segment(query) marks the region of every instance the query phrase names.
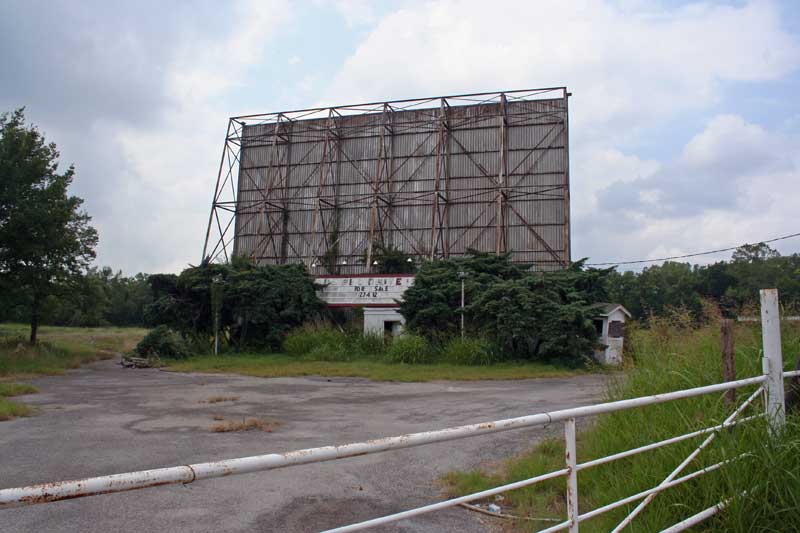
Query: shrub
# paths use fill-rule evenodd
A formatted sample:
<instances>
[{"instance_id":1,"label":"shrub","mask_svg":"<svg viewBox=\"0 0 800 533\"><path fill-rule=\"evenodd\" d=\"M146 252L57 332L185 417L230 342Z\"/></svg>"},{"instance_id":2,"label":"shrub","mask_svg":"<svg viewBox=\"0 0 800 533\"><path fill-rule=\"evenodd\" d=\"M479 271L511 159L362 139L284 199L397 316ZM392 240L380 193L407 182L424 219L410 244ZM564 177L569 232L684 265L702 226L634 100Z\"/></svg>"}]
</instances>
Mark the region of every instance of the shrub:
<instances>
[{"instance_id":1,"label":"shrub","mask_svg":"<svg viewBox=\"0 0 800 533\"><path fill-rule=\"evenodd\" d=\"M329 327L311 327L307 326L290 332L283 341L283 350L289 355L297 357L304 356L313 360L336 361L352 360L358 358L374 358L386 352L383 337L379 335L364 335L359 331L343 332L337 329Z\"/></svg>"},{"instance_id":2,"label":"shrub","mask_svg":"<svg viewBox=\"0 0 800 533\"><path fill-rule=\"evenodd\" d=\"M155 356L165 359L179 359L186 358L190 353L183 338L177 333L170 329L166 326L162 325L157 327L148 333L136 346L135 352L142 357L150 357Z\"/></svg>"},{"instance_id":3,"label":"shrub","mask_svg":"<svg viewBox=\"0 0 800 533\"><path fill-rule=\"evenodd\" d=\"M392 344L387 348L387 360L394 363L419 364L424 364L433 362L436 354L428 342L421 336L410 334L406 334L393 340Z\"/></svg>"},{"instance_id":4,"label":"shrub","mask_svg":"<svg viewBox=\"0 0 800 533\"><path fill-rule=\"evenodd\" d=\"M386 350L386 346L382 335L374 334L363 334L360 332L354 332L348 336L349 345L353 352L362 357L371 358L384 354Z\"/></svg>"},{"instance_id":5,"label":"shrub","mask_svg":"<svg viewBox=\"0 0 800 533\"><path fill-rule=\"evenodd\" d=\"M509 255L473 253L469 256L427 263L421 267L413 286L406 291L400 309L410 330L438 344L458 335L460 323L461 282L459 272L467 272L464 282L466 301L465 317L468 330L490 341L505 353L516 358L529 360L558 359L575 364L582 363L591 352L597 336L591 319L595 312L591 305L606 300L605 279L611 271L586 268L583 259L562 270L551 272L531 272L525 266L512 263Z\"/></svg>"},{"instance_id":6,"label":"shrub","mask_svg":"<svg viewBox=\"0 0 800 533\"><path fill-rule=\"evenodd\" d=\"M357 355L350 350L344 342L335 342L331 343L326 343L315 346L305 357L307 359L317 361L330 361L334 362L339 361L349 361L354 359Z\"/></svg>"},{"instance_id":7,"label":"shrub","mask_svg":"<svg viewBox=\"0 0 800 533\"><path fill-rule=\"evenodd\" d=\"M152 322L169 326L186 337L201 337L209 340L214 335L215 307L219 310L219 327L226 332L226 337L235 349L278 349L287 332L301 325L322 309L324 304L316 295L313 279L301 265L273 265L257 266L240 257L235 257L230 264L204 264L186 269L178 276L150 276L150 282L154 297L147 309L147 315Z\"/></svg>"},{"instance_id":8,"label":"shrub","mask_svg":"<svg viewBox=\"0 0 800 533\"><path fill-rule=\"evenodd\" d=\"M324 345L340 344L344 342L345 335L339 331L331 328L322 328L304 327L290 332L283 341L283 349L288 355L295 356L300 356L308 354L318 347Z\"/></svg>"},{"instance_id":9,"label":"shrub","mask_svg":"<svg viewBox=\"0 0 800 533\"><path fill-rule=\"evenodd\" d=\"M496 348L487 341L476 339L469 339L453 338L444 346L442 355L444 360L449 363L461 365L488 365L499 361L499 357Z\"/></svg>"}]
</instances>

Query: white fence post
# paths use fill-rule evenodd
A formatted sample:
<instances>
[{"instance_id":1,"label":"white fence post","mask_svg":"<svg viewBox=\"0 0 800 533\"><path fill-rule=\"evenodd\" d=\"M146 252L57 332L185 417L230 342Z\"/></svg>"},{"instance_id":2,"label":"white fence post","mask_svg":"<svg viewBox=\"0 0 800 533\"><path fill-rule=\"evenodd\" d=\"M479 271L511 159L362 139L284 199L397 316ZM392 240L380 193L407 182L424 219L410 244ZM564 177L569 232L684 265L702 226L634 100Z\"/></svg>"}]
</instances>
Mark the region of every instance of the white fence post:
<instances>
[{"instance_id":1,"label":"white fence post","mask_svg":"<svg viewBox=\"0 0 800 533\"><path fill-rule=\"evenodd\" d=\"M570 522L569 533L578 533L579 529L578 516L579 516L578 495L577 470L576 445L576 427L575 418L569 418L565 423L565 456L566 466L569 470L567 477L567 517Z\"/></svg>"},{"instance_id":2,"label":"white fence post","mask_svg":"<svg viewBox=\"0 0 800 533\"><path fill-rule=\"evenodd\" d=\"M783 361L782 357L779 306L779 298L777 289L761 289L760 294L762 330L763 356L762 362L763 371L767 378L764 384L767 394L766 411L769 421L770 434L774 436L779 434L785 423L784 387L783 378Z\"/></svg>"}]
</instances>

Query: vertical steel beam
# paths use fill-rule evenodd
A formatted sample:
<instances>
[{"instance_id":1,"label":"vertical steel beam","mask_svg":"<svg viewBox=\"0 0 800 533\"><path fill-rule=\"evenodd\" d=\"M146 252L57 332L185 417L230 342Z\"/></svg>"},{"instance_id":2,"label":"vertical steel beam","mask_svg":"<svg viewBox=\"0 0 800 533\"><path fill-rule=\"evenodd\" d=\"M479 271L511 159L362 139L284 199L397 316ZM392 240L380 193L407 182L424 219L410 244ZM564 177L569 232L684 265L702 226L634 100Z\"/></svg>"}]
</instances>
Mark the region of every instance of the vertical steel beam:
<instances>
[{"instance_id":1,"label":"vertical steel beam","mask_svg":"<svg viewBox=\"0 0 800 533\"><path fill-rule=\"evenodd\" d=\"M439 241L441 241L443 225L443 218L440 212L440 203L442 199L441 187L444 164L446 135L445 134L446 112L446 103L444 97L440 101L440 108L437 120L437 139L434 182L433 201L431 209L430 258L431 260L435 259Z\"/></svg>"},{"instance_id":2,"label":"vertical steel beam","mask_svg":"<svg viewBox=\"0 0 800 533\"><path fill-rule=\"evenodd\" d=\"M226 140L222 151L217 179L216 181L214 194L212 199L207 229L206 236L201 259L201 264L207 260L207 252L211 229L216 209L219 193L220 183L224 167L224 163L228 148L228 138L230 134L231 125L234 120L230 119L226 133Z\"/></svg>"},{"instance_id":3,"label":"vertical steel beam","mask_svg":"<svg viewBox=\"0 0 800 533\"><path fill-rule=\"evenodd\" d=\"M331 179L333 190L333 202L332 211L330 219L336 230L335 239L328 243L328 249L325 253L329 253L334 248L337 252L333 258L333 264L336 265L339 257L339 243L342 239L343 233L341 230L340 191L339 182L341 174L341 167L343 151L341 144L343 137L337 126L334 116L334 111L339 117L343 116L334 108L331 111L331 116L328 123L328 128L331 132L331 136L335 152L335 159L333 163ZM337 265L333 273L339 273L339 267Z\"/></svg>"},{"instance_id":4,"label":"vertical steel beam","mask_svg":"<svg viewBox=\"0 0 800 533\"><path fill-rule=\"evenodd\" d=\"M499 127L498 131L499 137L499 169L497 182L496 197L497 210L496 215L496 227L495 246L497 254L504 253L507 249L507 231L506 196L506 182L508 170L507 123L507 103L505 94L501 92L499 107Z\"/></svg>"},{"instance_id":5,"label":"vertical steel beam","mask_svg":"<svg viewBox=\"0 0 800 533\"><path fill-rule=\"evenodd\" d=\"M317 189L315 209L312 220L310 239L312 253L311 257L306 258L308 269L319 258L328 253L331 245L328 240L327 227L324 219L323 206L323 195L329 176L334 186L334 202L336 197L335 179L333 177L333 163L331 155L335 128L333 107L331 108L326 122L321 159L319 166L319 180ZM320 250L324 245L324 251Z\"/></svg>"},{"instance_id":6,"label":"vertical steel beam","mask_svg":"<svg viewBox=\"0 0 800 533\"><path fill-rule=\"evenodd\" d=\"M390 106L386 102L383 107L378 147L378 152L374 177L372 185L372 200L370 214L369 234L367 246L366 263L365 267L368 272L372 272L372 265L373 245L375 238L376 226L380 235L380 241L384 243L383 234L383 225L379 211L379 201L381 197L380 191L383 186L384 176L389 177L387 165L388 161L386 143L387 131L390 135L390 142L392 141L391 132Z\"/></svg>"},{"instance_id":7,"label":"vertical steel beam","mask_svg":"<svg viewBox=\"0 0 800 533\"><path fill-rule=\"evenodd\" d=\"M280 155L278 149L278 141L280 133L282 114L278 114L275 123L272 138L268 162L264 177L264 185L266 190L261 207L259 211L259 228L258 233L260 237L260 242L257 241L251 252L251 260L258 264L258 258L263 257L267 252L267 248L271 243L273 250L273 255L277 257L278 253L275 243L275 230L273 226L272 214L268 203L275 188L275 174L272 167L277 166L277 171L280 183L281 164ZM262 215L266 220L267 224L266 233L264 233ZM261 185L256 181L255 186Z\"/></svg>"},{"instance_id":8,"label":"vertical steel beam","mask_svg":"<svg viewBox=\"0 0 800 533\"><path fill-rule=\"evenodd\" d=\"M290 214L288 204L288 193L289 181L292 165L292 152L293 124L290 120L286 140L287 143L285 156L286 162L280 186L282 190L281 205L282 205L281 214L281 238L279 263L285 265L287 258L289 236L288 235L288 226Z\"/></svg>"},{"instance_id":9,"label":"vertical steel beam","mask_svg":"<svg viewBox=\"0 0 800 533\"><path fill-rule=\"evenodd\" d=\"M569 471L567 475L567 517L570 522L569 529L570 533L579 533L579 512L576 447L576 425L575 418L569 418L565 423L565 460L566 466Z\"/></svg>"},{"instance_id":10,"label":"vertical steel beam","mask_svg":"<svg viewBox=\"0 0 800 533\"><path fill-rule=\"evenodd\" d=\"M444 257L449 259L451 242L450 235L450 182L451 160L451 151L452 137L450 127L450 123L447 116L447 112L445 112L445 136L446 134L445 146L446 150L444 160L445 200L444 211L445 209L444 218L445 230L443 247ZM442 99L449 110L450 106L446 99Z\"/></svg>"},{"instance_id":11,"label":"vertical steel beam","mask_svg":"<svg viewBox=\"0 0 800 533\"><path fill-rule=\"evenodd\" d=\"M783 379L783 361L782 357L779 306L779 297L777 289L761 289L760 294L763 352L763 372L768 378L764 385L767 393L766 412L769 422L769 428L771 436L777 436L782 430L785 424L784 384Z\"/></svg>"},{"instance_id":12,"label":"vertical steel beam","mask_svg":"<svg viewBox=\"0 0 800 533\"><path fill-rule=\"evenodd\" d=\"M384 216L378 220L381 226L383 232L383 224L387 221L391 221L394 214L395 170L394 166L395 162L394 158L395 152L395 111L391 104L386 104L384 110L388 111L387 122L384 127L388 135L388 158L385 159L386 168L384 174L386 177L386 194L384 210ZM395 247L395 231L389 231L385 234L382 234L386 245Z\"/></svg>"},{"instance_id":13,"label":"vertical steel beam","mask_svg":"<svg viewBox=\"0 0 800 533\"><path fill-rule=\"evenodd\" d=\"M568 106L568 99L571 94L564 87L563 91L564 113L564 128L563 132L564 136L564 177L565 181L564 186L564 221L563 232L565 261L568 266L571 262L571 241L570 218L570 179L569 156L569 134L568 123L569 119Z\"/></svg>"}]
</instances>

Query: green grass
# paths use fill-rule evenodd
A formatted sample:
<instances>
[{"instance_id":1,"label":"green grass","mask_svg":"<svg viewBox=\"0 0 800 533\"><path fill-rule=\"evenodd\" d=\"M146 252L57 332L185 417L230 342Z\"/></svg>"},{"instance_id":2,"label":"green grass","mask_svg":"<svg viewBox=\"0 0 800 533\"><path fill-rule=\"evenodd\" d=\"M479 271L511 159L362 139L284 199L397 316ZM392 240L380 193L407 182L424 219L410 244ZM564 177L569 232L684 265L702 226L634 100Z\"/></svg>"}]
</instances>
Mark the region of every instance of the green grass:
<instances>
[{"instance_id":1,"label":"green grass","mask_svg":"<svg viewBox=\"0 0 800 533\"><path fill-rule=\"evenodd\" d=\"M39 390L33 385L22 383L16 383L0 382L0 397L9 397L35 393Z\"/></svg>"},{"instance_id":2,"label":"green grass","mask_svg":"<svg viewBox=\"0 0 800 533\"><path fill-rule=\"evenodd\" d=\"M15 383L11 380L44 375L58 375L87 363L113 357L115 353L130 350L145 334L147 330L135 328L80 328L43 326L39 331L40 342L35 346L28 345L29 326L21 324L0 324L0 420L7 420L17 417L30 415L33 411L29 406L7 399L11 396L34 393L38 390L31 385Z\"/></svg>"},{"instance_id":3,"label":"green grass","mask_svg":"<svg viewBox=\"0 0 800 533\"><path fill-rule=\"evenodd\" d=\"M419 382L437 380L499 380L573 376L582 371L564 365L535 362L497 362L486 354L477 357L472 354L453 356L449 352L431 344L423 338L413 335L405 335L387 343L382 336L365 336L359 331L344 331L330 327L307 326L291 331L283 342L284 354L245 354L197 355L183 360L170 362L167 371L233 373L261 377L316 376L359 377L379 381Z\"/></svg>"},{"instance_id":4,"label":"green grass","mask_svg":"<svg viewBox=\"0 0 800 533\"><path fill-rule=\"evenodd\" d=\"M27 342L28 326L20 324L0 324L0 377L4 378L62 374L66 369L74 369L85 363L113 357L115 353L130 350L145 334L147 330L136 328L80 328L44 326L40 328L39 343L35 346L30 346Z\"/></svg>"},{"instance_id":5,"label":"green grass","mask_svg":"<svg viewBox=\"0 0 800 533\"><path fill-rule=\"evenodd\" d=\"M748 490L748 497L736 499L731 509L704 525L718 531L800 531L800 516L796 511L800 505L800 422L795 415L788 425L782 439L773 442L766 438L766 429L762 420L722 433L683 473L689 473L699 468L745 452L750 454L747 459L672 489L658 496L626 531L658 531L730 496ZM721 382L720 341L717 329L679 330L667 324L655 324L651 330L632 330L627 341L633 349L636 365L609 387L608 400L628 398ZM700 397L614 413L584 423L578 436L577 461L583 462L719 423L728 413L720 395L707 395ZM656 485L698 445L701 439L694 439L582 471L578 475L581 512L585 512ZM531 477L565 467L563 437L558 436L544 441L520 456L508 459L497 469L450 473L445 479L450 495L460 495ZM518 516L565 519L565 479L559 478L506 494L507 511ZM760 374L760 328L741 324L736 330L737 376L742 377ZM581 532L610 531L636 504L620 508L581 523ZM783 331L785 366L792 367L800 347L800 326L787 324ZM553 523L521 521L514 526L520 531L537 531ZM759 413L763 408L757 401L744 415ZM740 400L752 391L752 387L737 393Z\"/></svg>"},{"instance_id":6,"label":"green grass","mask_svg":"<svg viewBox=\"0 0 800 533\"><path fill-rule=\"evenodd\" d=\"M315 361L284 355L274 354L270 355L244 354L242 355L200 356L172 363L166 369L171 371L190 372L230 373L261 377L315 376L345 377L359 377L379 381L417 382L437 380L478 380L491 379L498 380L572 376L580 372L573 369L540 363L503 363L490 366L468 366L439 363L419 365L396 364L366 360L344 361Z\"/></svg>"},{"instance_id":7,"label":"green grass","mask_svg":"<svg viewBox=\"0 0 800 533\"><path fill-rule=\"evenodd\" d=\"M38 392L37 388L29 384L0 382L0 421L9 420L21 416L27 416L31 414L32 410L26 405L8 400L8 397L34 393Z\"/></svg>"}]
</instances>

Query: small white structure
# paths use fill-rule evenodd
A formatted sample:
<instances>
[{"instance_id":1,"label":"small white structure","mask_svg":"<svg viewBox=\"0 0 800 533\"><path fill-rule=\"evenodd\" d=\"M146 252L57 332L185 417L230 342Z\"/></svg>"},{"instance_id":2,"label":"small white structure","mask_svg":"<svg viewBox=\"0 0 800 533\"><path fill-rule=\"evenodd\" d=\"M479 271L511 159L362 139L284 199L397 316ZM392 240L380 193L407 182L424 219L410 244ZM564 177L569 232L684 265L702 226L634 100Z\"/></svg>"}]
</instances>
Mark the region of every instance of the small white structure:
<instances>
[{"instance_id":1,"label":"small white structure","mask_svg":"<svg viewBox=\"0 0 800 533\"><path fill-rule=\"evenodd\" d=\"M330 307L344 307L363 308L364 316L364 334L383 336L389 334L394 337L402 334L405 320L399 312L399 304L406 289L413 285L415 275L409 274L383 275L368 274L341 276L331 275L318 277L315 282L319 288L317 294Z\"/></svg>"},{"instance_id":2,"label":"small white structure","mask_svg":"<svg viewBox=\"0 0 800 533\"><path fill-rule=\"evenodd\" d=\"M389 334L394 337L401 335L403 331L405 320L396 307L391 308L387 307L382 308L376 307L366 307L363 309L364 315L364 334L382 336Z\"/></svg>"},{"instance_id":3,"label":"small white structure","mask_svg":"<svg viewBox=\"0 0 800 533\"><path fill-rule=\"evenodd\" d=\"M598 303L593 306L596 310L596 314L593 320L598 334L598 341L602 346L594 351L594 357L600 363L606 365L620 365L622 361L624 337L624 322L632 316L629 311L620 304L610 303Z\"/></svg>"}]
</instances>

